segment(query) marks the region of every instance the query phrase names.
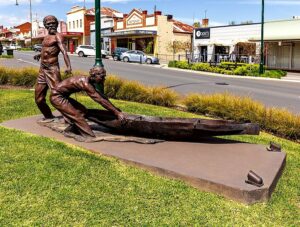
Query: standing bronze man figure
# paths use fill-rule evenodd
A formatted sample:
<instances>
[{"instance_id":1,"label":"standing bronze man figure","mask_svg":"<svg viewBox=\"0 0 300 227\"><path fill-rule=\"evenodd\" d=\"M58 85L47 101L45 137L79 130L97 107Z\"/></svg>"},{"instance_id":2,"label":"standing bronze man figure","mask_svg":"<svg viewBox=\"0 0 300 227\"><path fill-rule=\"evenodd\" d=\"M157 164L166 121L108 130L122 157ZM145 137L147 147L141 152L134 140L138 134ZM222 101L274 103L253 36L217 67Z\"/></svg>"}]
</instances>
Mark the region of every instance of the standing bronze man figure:
<instances>
[{"instance_id":1,"label":"standing bronze man figure","mask_svg":"<svg viewBox=\"0 0 300 227\"><path fill-rule=\"evenodd\" d=\"M60 69L59 65L58 56L60 52L63 54L64 60L67 68L64 72L70 74L72 71L69 57L68 57L66 48L63 42L63 36L57 32L58 25L58 21L55 16L49 15L44 18L43 22L45 27L48 31L48 35L44 39L42 45L42 49L41 54L35 55L34 59L38 61L41 59L40 69L35 90L35 101L38 107L44 116L45 120L55 118L46 102L46 96L48 88L50 88L50 93L52 90L61 80Z\"/></svg>"}]
</instances>

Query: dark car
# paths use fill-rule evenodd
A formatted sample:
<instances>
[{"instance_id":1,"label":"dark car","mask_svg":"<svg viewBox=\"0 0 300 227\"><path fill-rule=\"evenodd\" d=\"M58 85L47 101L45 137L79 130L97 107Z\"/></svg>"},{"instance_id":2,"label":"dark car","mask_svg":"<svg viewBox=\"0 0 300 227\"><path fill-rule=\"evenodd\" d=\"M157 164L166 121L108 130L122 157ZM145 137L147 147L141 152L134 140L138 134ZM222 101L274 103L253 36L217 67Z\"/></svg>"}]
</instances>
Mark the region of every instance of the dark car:
<instances>
[{"instance_id":1,"label":"dark car","mask_svg":"<svg viewBox=\"0 0 300 227\"><path fill-rule=\"evenodd\" d=\"M121 59L120 57L122 53L126 52L127 50L128 52L128 48L118 47L112 52L112 54L113 60L118 61L122 60Z\"/></svg>"},{"instance_id":2,"label":"dark car","mask_svg":"<svg viewBox=\"0 0 300 227\"><path fill-rule=\"evenodd\" d=\"M33 46L33 50L36 52L41 52L42 48L42 44L36 44Z\"/></svg>"}]
</instances>

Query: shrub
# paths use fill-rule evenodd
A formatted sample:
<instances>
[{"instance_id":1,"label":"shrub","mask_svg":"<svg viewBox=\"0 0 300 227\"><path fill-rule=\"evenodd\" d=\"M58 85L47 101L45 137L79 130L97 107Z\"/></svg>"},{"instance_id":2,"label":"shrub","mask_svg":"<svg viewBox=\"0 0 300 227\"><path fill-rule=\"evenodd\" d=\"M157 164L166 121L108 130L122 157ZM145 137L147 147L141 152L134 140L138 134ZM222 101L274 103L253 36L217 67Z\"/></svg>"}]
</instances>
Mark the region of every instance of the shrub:
<instances>
[{"instance_id":1,"label":"shrub","mask_svg":"<svg viewBox=\"0 0 300 227\"><path fill-rule=\"evenodd\" d=\"M177 61L176 60L174 61L169 61L168 66L169 67L176 67Z\"/></svg>"},{"instance_id":2,"label":"shrub","mask_svg":"<svg viewBox=\"0 0 300 227\"><path fill-rule=\"evenodd\" d=\"M124 80L121 79L115 76L108 76L105 82L105 89L104 87L105 93L106 95L111 98L116 98L117 96L117 94L124 83Z\"/></svg>"},{"instance_id":3,"label":"shrub","mask_svg":"<svg viewBox=\"0 0 300 227\"><path fill-rule=\"evenodd\" d=\"M214 67L207 63L197 63L189 64L188 62L184 61L170 61L168 65L170 67L174 67L182 69L189 69L197 71L211 72L215 73L231 75L251 76L258 77L264 77L275 78L279 79L284 76L286 76L287 73L281 70L266 70L264 74L260 75L259 72L259 65L257 64L238 63L232 62L222 62L217 66Z\"/></svg>"},{"instance_id":4,"label":"shrub","mask_svg":"<svg viewBox=\"0 0 300 227\"><path fill-rule=\"evenodd\" d=\"M182 69L190 69L190 64L186 61L177 61L176 63L176 67Z\"/></svg>"},{"instance_id":5,"label":"shrub","mask_svg":"<svg viewBox=\"0 0 300 227\"><path fill-rule=\"evenodd\" d=\"M219 66L220 67L228 70L241 66L247 65L246 63L236 62L221 62Z\"/></svg>"},{"instance_id":6,"label":"shrub","mask_svg":"<svg viewBox=\"0 0 300 227\"><path fill-rule=\"evenodd\" d=\"M175 91L161 87L148 87L147 90L147 95L145 100L144 101L145 103L162 106L170 107L175 105L177 101L179 96L178 95Z\"/></svg>"},{"instance_id":7,"label":"shrub","mask_svg":"<svg viewBox=\"0 0 300 227\"><path fill-rule=\"evenodd\" d=\"M203 95L195 94L191 94L185 98L184 103L187 107L188 111L202 114L206 114L220 118L234 120L240 122L258 122L261 128L278 136L299 141L300 137L300 116L297 116L284 109L271 108L267 108L262 104L247 97L239 97L226 93L223 94Z\"/></svg>"},{"instance_id":8,"label":"shrub","mask_svg":"<svg viewBox=\"0 0 300 227\"><path fill-rule=\"evenodd\" d=\"M15 57L12 55L0 55L0 58L3 58L10 59Z\"/></svg>"},{"instance_id":9,"label":"shrub","mask_svg":"<svg viewBox=\"0 0 300 227\"><path fill-rule=\"evenodd\" d=\"M35 68L25 68L21 71L19 70L15 70L11 69L10 75L14 75L10 77L11 79L10 84L12 85L19 86L23 86L30 87L34 86L38 74L38 70Z\"/></svg>"},{"instance_id":10,"label":"shrub","mask_svg":"<svg viewBox=\"0 0 300 227\"><path fill-rule=\"evenodd\" d=\"M146 95L147 91L145 87L141 84L137 82L133 81L125 81L116 94L116 98L119 99L127 100L129 101L142 102L146 99Z\"/></svg>"},{"instance_id":11,"label":"shrub","mask_svg":"<svg viewBox=\"0 0 300 227\"><path fill-rule=\"evenodd\" d=\"M0 85L3 85L8 84L9 78L9 76L7 72L8 69L5 67L0 67Z\"/></svg>"}]
</instances>

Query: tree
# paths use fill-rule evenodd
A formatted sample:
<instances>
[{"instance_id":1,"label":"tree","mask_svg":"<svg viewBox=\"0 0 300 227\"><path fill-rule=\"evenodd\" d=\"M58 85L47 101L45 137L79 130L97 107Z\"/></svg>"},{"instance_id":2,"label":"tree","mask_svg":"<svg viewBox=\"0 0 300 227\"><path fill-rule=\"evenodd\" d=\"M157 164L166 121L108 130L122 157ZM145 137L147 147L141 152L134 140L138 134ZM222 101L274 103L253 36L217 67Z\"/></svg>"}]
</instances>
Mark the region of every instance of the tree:
<instances>
[{"instance_id":1,"label":"tree","mask_svg":"<svg viewBox=\"0 0 300 227\"><path fill-rule=\"evenodd\" d=\"M248 20L246 21L242 21L241 24L252 24L254 22L252 20Z\"/></svg>"},{"instance_id":2,"label":"tree","mask_svg":"<svg viewBox=\"0 0 300 227\"><path fill-rule=\"evenodd\" d=\"M181 41L172 41L174 42L169 42L168 45L168 50L173 52L174 54L179 52L184 51L191 50L191 42L185 41L187 42Z\"/></svg>"},{"instance_id":3,"label":"tree","mask_svg":"<svg viewBox=\"0 0 300 227\"><path fill-rule=\"evenodd\" d=\"M192 47L191 44L191 42L185 41L187 42L181 41L172 41L174 42L169 42L167 46L167 49L171 52L173 53L173 60L175 60L175 54L179 52L190 51Z\"/></svg>"},{"instance_id":4,"label":"tree","mask_svg":"<svg viewBox=\"0 0 300 227\"><path fill-rule=\"evenodd\" d=\"M194 22L193 27L196 28L200 28L201 25L200 22Z\"/></svg>"}]
</instances>

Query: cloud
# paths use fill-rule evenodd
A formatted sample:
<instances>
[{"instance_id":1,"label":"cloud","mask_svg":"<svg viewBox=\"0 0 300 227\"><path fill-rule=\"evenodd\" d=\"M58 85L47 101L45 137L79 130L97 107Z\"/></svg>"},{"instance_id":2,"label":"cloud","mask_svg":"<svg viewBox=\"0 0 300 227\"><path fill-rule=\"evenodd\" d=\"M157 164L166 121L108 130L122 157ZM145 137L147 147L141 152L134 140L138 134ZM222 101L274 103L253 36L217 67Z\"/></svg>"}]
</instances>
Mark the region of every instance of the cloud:
<instances>
[{"instance_id":1,"label":"cloud","mask_svg":"<svg viewBox=\"0 0 300 227\"><path fill-rule=\"evenodd\" d=\"M29 20L25 17L19 17L14 15L8 14L10 15L0 15L0 21L5 21L5 26L10 27L16 26L21 24Z\"/></svg>"},{"instance_id":2,"label":"cloud","mask_svg":"<svg viewBox=\"0 0 300 227\"><path fill-rule=\"evenodd\" d=\"M300 1L298 0L265 0L265 4L270 5L285 5L289 6L296 5L300 5ZM241 4L256 5L262 5L261 0L241 0L237 2L239 3L237 4Z\"/></svg>"},{"instance_id":3,"label":"cloud","mask_svg":"<svg viewBox=\"0 0 300 227\"><path fill-rule=\"evenodd\" d=\"M15 6L16 2L16 0L1 0L0 2L0 6L9 6L7 5ZM19 5L23 5L24 4L28 5L29 3L29 1L27 0L18 0ZM42 0L32 0L32 4L38 4L44 1Z\"/></svg>"},{"instance_id":4,"label":"cloud","mask_svg":"<svg viewBox=\"0 0 300 227\"><path fill-rule=\"evenodd\" d=\"M142 1L140 0L101 0L101 3L107 2L108 3L123 3L135 1ZM68 0L66 1L74 3L79 2L84 2L84 0ZM94 0L85 0L86 3L93 3L96 1Z\"/></svg>"}]
</instances>

